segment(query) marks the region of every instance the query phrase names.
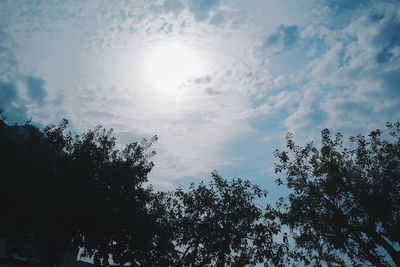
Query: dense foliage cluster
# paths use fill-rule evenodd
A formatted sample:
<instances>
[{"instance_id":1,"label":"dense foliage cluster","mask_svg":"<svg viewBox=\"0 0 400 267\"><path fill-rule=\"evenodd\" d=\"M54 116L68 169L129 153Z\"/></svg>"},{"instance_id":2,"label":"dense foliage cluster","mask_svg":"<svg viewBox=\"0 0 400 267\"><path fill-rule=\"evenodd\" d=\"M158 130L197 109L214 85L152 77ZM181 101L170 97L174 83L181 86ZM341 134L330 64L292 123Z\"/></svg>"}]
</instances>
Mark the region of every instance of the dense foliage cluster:
<instances>
[{"instance_id":1,"label":"dense foliage cluster","mask_svg":"<svg viewBox=\"0 0 400 267\"><path fill-rule=\"evenodd\" d=\"M122 151L115 150L115 138L111 136L111 132L99 127L82 135L73 136L65 131L68 122L64 120L60 125L49 125L42 131L30 125L20 126L8 126L4 121L0 122L0 160L2 177L0 181L0 202L3 218L0 223L0 238L5 239L9 254L24 258L28 261L37 262L42 266L50 266L61 261L64 253L75 247L84 247L86 254L94 257L96 263L108 262L108 255L112 254L119 260L128 249L142 258L148 257L156 243L153 233L157 228L156 215L152 213L148 206L155 197L150 189L143 187L143 183L147 181L147 176L153 165L148 159L150 155L145 152L153 140L130 144Z\"/></svg>"},{"instance_id":2,"label":"dense foliage cluster","mask_svg":"<svg viewBox=\"0 0 400 267\"><path fill-rule=\"evenodd\" d=\"M2 213L0 221L0 240L6 244L6 257L0 257L0 264L27 266L56 266L61 264L65 254L79 247L85 256L92 257L96 266L109 266L111 255L113 263L137 266L252 266L258 264L281 266L302 264L317 266L355 266L372 265L377 266L400 265L400 212L400 123L388 124L385 131L373 131L366 137L359 135L346 142L340 134L332 137L327 129L322 132L322 145L318 149L312 142L303 147L296 145L291 135L286 136L288 151L276 151L277 163L274 169L284 177L276 181L289 187L289 193L274 206L266 200L266 191L248 181L239 179L227 181L214 171L210 183L193 184L186 190L180 188L172 192L155 192L147 183L152 166L150 146L157 138L129 144L122 150L117 150L112 131L107 131L100 126L81 135L73 135L67 131L68 122L64 120L58 125L50 125L41 130L31 125L9 126L2 117L0 121L0 209Z\"/></svg>"},{"instance_id":3,"label":"dense foliage cluster","mask_svg":"<svg viewBox=\"0 0 400 267\"><path fill-rule=\"evenodd\" d=\"M178 266L238 266L253 265L267 261L280 267L284 254L287 249L287 243L277 243L273 239L280 234L280 227L276 220L272 207L268 205L264 207L257 205L256 201L266 197L266 192L257 186L253 185L248 181L238 179L228 183L214 171L213 178L209 185L202 182L198 185L192 184L188 191L179 189L172 193L166 198L169 218L173 222L174 238L174 243L181 256Z\"/></svg>"},{"instance_id":4,"label":"dense foliage cluster","mask_svg":"<svg viewBox=\"0 0 400 267\"><path fill-rule=\"evenodd\" d=\"M400 123L388 123L385 131L377 130L370 133L367 137L360 135L353 137L346 143L341 134L336 134L333 138L328 129L322 130L322 146L318 149L312 142L303 147L296 145L291 134L287 134L287 146L290 151L276 151L276 156L280 161L275 167L276 172L283 173L285 177L284 181L278 179L279 184L285 183L291 192L287 198L288 202L283 199L280 204L283 208L281 215L282 223L289 226L295 238L298 250L293 254L298 260L302 260L308 265L326 262L336 266L351 264L355 266L364 266L369 263L375 266L389 266L393 264L400 267L400 254L399 250L400 232Z\"/></svg>"}]
</instances>

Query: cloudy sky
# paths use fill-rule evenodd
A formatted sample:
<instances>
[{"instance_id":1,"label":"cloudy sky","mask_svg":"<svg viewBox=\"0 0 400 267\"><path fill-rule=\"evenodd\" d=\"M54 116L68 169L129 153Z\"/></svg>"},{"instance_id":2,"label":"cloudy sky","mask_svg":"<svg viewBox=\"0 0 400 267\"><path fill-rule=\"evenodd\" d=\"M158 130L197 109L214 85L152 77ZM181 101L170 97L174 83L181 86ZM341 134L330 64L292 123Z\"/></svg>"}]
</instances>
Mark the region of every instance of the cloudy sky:
<instances>
[{"instance_id":1,"label":"cloudy sky","mask_svg":"<svg viewBox=\"0 0 400 267\"><path fill-rule=\"evenodd\" d=\"M158 153L154 160L156 164L150 180L159 188L168 189L207 177L212 170L216 169L227 178L242 177L271 187L273 183L273 150L284 146L284 135L287 130L293 132L299 142L317 138L324 127L347 134L363 133L400 118L400 8L399 1L335 0L125 0L102 1L88 0L43 1L39 0L1 0L0 8L0 106L4 109L9 121L23 123L31 117L36 124L43 125L68 117L75 132L82 132L99 124L114 129L121 145L140 138L158 135L159 139L154 147Z\"/></svg>"}]
</instances>

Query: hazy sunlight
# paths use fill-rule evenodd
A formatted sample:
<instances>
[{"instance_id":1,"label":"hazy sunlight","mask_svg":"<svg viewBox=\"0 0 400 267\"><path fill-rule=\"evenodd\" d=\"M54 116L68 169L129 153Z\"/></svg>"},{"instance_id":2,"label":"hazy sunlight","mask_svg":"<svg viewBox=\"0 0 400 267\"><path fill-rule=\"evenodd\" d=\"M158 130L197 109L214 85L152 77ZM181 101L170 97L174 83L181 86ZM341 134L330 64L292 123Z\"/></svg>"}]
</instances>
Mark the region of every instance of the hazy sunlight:
<instances>
[{"instance_id":1,"label":"hazy sunlight","mask_svg":"<svg viewBox=\"0 0 400 267\"><path fill-rule=\"evenodd\" d=\"M145 72L150 83L156 90L161 90L170 92L170 90L175 90L183 83L193 78L203 75L205 71L203 59L200 57L199 52L188 46L176 42L174 43L164 43L158 44L149 48L145 66L146 66Z\"/></svg>"}]
</instances>

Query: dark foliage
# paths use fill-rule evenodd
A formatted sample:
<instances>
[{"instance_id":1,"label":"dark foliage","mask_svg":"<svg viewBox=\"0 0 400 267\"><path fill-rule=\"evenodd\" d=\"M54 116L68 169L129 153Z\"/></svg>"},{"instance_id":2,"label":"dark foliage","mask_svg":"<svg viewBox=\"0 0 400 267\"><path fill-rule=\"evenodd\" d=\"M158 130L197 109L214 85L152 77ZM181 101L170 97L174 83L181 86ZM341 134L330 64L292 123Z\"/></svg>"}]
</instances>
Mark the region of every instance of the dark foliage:
<instances>
[{"instance_id":1,"label":"dark foliage","mask_svg":"<svg viewBox=\"0 0 400 267\"><path fill-rule=\"evenodd\" d=\"M341 266L351 263L356 266L363 266L367 265L380 266L400 265L400 254L399 250L400 230L400 123L388 123L385 131L375 130L367 136L358 135L345 142L341 134L332 137L327 129L322 131L322 145L318 149L312 142L303 147L296 145L291 134L287 134L287 147L290 151L276 151L276 156L280 161L275 167L275 171L284 174L285 179L277 179L278 184L286 183L291 192L288 197L288 201L282 200L280 204L283 208L281 216L283 223L289 226L294 236L298 250L294 252L292 256L308 265L313 264L318 266L325 262L332 266Z\"/></svg>"},{"instance_id":2,"label":"dark foliage","mask_svg":"<svg viewBox=\"0 0 400 267\"><path fill-rule=\"evenodd\" d=\"M38 263L42 266L51 266L60 263L64 254L75 247L83 247L86 256L93 256L96 264L107 265L109 254L114 255L114 261L118 263L131 262L147 262L154 259L161 260L155 247L163 246L170 249L172 244L159 244L165 241L159 237L163 226L158 223L160 209L152 207L159 197L151 189L142 186L154 164L148 159L152 154L146 152L154 140L131 143L121 151L115 149L115 138L111 136L111 132L99 127L82 135L73 136L66 131L68 121L63 120L61 124L48 126L42 131L32 125L18 126L8 126L3 119L0 123L0 209L2 213L0 224L0 238L6 240L8 253L22 258L29 262Z\"/></svg>"},{"instance_id":3,"label":"dark foliage","mask_svg":"<svg viewBox=\"0 0 400 267\"><path fill-rule=\"evenodd\" d=\"M304 147L296 145L291 134L286 135L288 151L275 151L278 161L274 169L286 178L277 180L278 184L286 184L290 191L287 197L280 200L277 208L264 203L267 192L245 180L227 181L214 171L211 183L192 184L188 190L178 189L170 193L156 193L145 184L153 165L150 158L155 152L147 152L156 137L127 145L123 150L118 150L111 130L107 131L100 126L81 135L73 135L67 131L68 121L64 120L58 125L50 125L41 130L29 124L9 126L1 116L0 121L0 207L2 214L0 221L0 239L6 240L8 258L0 258L0 263L24 266L55 266L61 263L66 253L79 247L83 249L85 256L93 257L95 265L108 265L110 254L115 263L136 266L240 266L262 264L281 266L302 264L317 266L371 265L376 266L400 265L399 243L400 239L400 123L388 124L385 131L376 130L365 136L351 137L347 143L339 133L333 137L328 130L322 131L322 141L320 149L311 142ZM286 231L294 238L296 244L290 245Z\"/></svg>"},{"instance_id":4,"label":"dark foliage","mask_svg":"<svg viewBox=\"0 0 400 267\"><path fill-rule=\"evenodd\" d=\"M269 205L262 207L255 203L266 196L266 192L257 186L253 185L248 181L239 179L228 182L214 171L213 179L208 185L203 182L197 185L192 184L188 191L178 189L166 198L170 219L173 223L173 237L178 253L176 266L253 266L259 263L269 262L281 267L283 256L288 248L285 242L279 244L275 241L280 232L280 226L276 221L273 209Z\"/></svg>"},{"instance_id":5,"label":"dark foliage","mask_svg":"<svg viewBox=\"0 0 400 267\"><path fill-rule=\"evenodd\" d=\"M229 182L213 172L213 181L208 185L202 183L197 186L193 185L186 191L179 189L172 193L154 193L150 187L143 186L154 164L149 159L153 153L146 153L154 139L130 144L122 151L117 150L112 132L99 127L82 135L72 136L67 130L68 121L64 120L58 125L50 125L41 130L28 124L24 126L8 126L3 119L0 123L0 162L1 166L0 193L0 203L3 214L0 224L0 238L6 241L9 259L0 259L0 263L12 262L34 266L53 266L61 263L65 253L81 246L85 256L93 257L95 265L108 265L110 254L115 263L145 266L240 266L266 262L281 265L283 256L287 250L287 243L278 244L274 239L281 233L272 207L259 207L255 202L266 196L266 192L248 182L239 179Z\"/></svg>"}]
</instances>

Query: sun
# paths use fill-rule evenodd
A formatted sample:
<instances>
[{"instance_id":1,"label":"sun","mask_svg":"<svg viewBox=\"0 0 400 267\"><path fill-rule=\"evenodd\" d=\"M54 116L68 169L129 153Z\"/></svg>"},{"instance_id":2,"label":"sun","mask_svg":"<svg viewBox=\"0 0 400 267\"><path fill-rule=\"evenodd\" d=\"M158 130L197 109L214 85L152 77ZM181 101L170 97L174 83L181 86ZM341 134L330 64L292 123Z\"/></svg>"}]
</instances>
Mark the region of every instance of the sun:
<instances>
[{"instance_id":1,"label":"sun","mask_svg":"<svg viewBox=\"0 0 400 267\"><path fill-rule=\"evenodd\" d=\"M161 43L149 47L146 60L145 68L146 78L152 87L157 90L170 91L175 90L184 83L193 78L200 76L204 73L204 59L196 49L178 42L169 42L167 43Z\"/></svg>"}]
</instances>

